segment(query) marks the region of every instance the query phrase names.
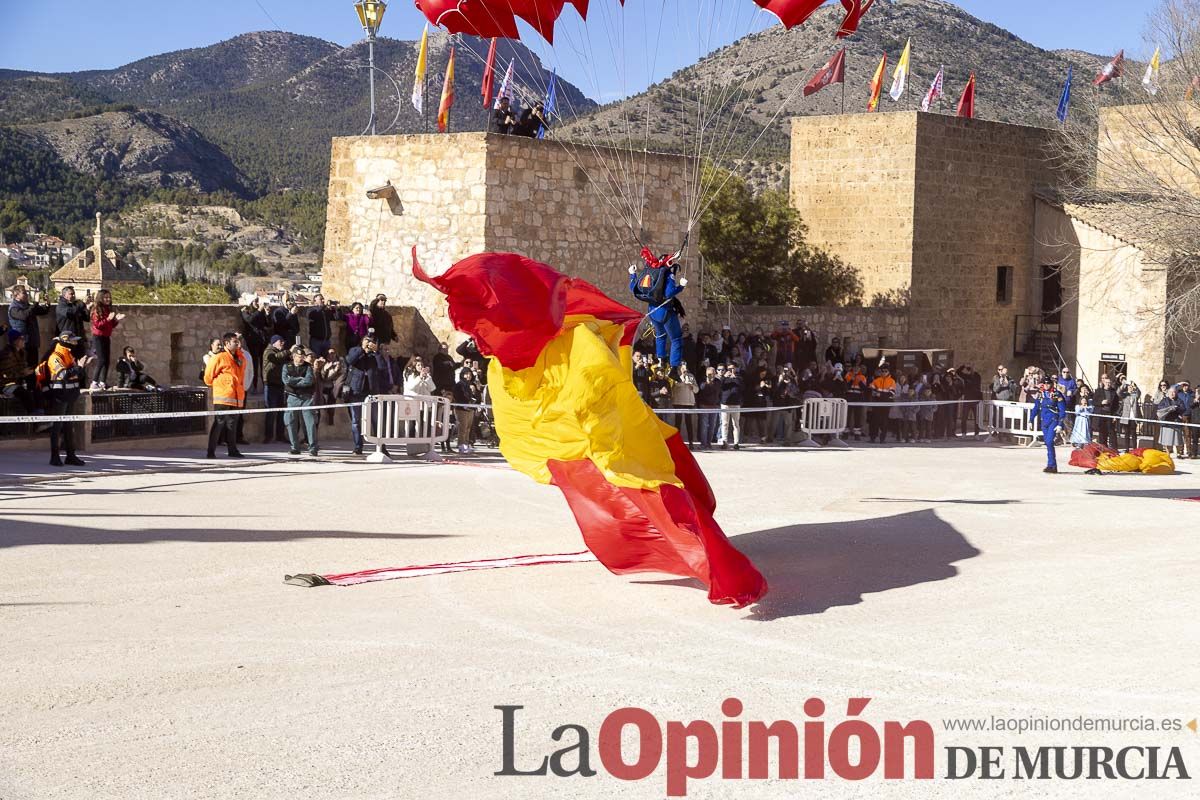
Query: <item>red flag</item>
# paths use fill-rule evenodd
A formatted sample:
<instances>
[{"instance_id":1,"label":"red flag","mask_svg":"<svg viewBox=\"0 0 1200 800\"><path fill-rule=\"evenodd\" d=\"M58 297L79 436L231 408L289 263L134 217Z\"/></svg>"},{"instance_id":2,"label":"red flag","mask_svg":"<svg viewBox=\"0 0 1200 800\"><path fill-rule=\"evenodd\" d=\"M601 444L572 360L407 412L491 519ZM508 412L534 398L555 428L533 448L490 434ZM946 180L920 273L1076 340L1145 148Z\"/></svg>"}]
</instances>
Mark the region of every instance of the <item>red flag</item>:
<instances>
[{"instance_id":1,"label":"red flag","mask_svg":"<svg viewBox=\"0 0 1200 800\"><path fill-rule=\"evenodd\" d=\"M837 38L845 38L857 31L860 21L872 6L875 0L841 0L842 4L848 13L837 34Z\"/></svg>"},{"instance_id":2,"label":"red flag","mask_svg":"<svg viewBox=\"0 0 1200 800\"><path fill-rule=\"evenodd\" d=\"M454 93L454 73L455 51L452 46L450 53L439 106L437 121L439 132L448 132L449 114L455 98Z\"/></svg>"},{"instance_id":3,"label":"red flag","mask_svg":"<svg viewBox=\"0 0 1200 800\"><path fill-rule=\"evenodd\" d=\"M844 83L845 77L845 67L846 49L842 48L813 77L803 90L803 95L807 97L834 83Z\"/></svg>"},{"instance_id":4,"label":"red flag","mask_svg":"<svg viewBox=\"0 0 1200 800\"><path fill-rule=\"evenodd\" d=\"M976 82L975 74L972 73L959 102L957 110L957 116L972 119L975 117L975 104Z\"/></svg>"},{"instance_id":5,"label":"red flag","mask_svg":"<svg viewBox=\"0 0 1200 800\"><path fill-rule=\"evenodd\" d=\"M485 109L491 105L494 76L494 66L496 54L497 42L497 38L492 38L487 56L482 83L482 104Z\"/></svg>"},{"instance_id":6,"label":"red flag","mask_svg":"<svg viewBox=\"0 0 1200 800\"><path fill-rule=\"evenodd\" d=\"M1121 77L1123 73L1124 59L1123 48L1104 68L1101 72L1097 74L1092 86L1100 86L1109 81Z\"/></svg>"}]
</instances>

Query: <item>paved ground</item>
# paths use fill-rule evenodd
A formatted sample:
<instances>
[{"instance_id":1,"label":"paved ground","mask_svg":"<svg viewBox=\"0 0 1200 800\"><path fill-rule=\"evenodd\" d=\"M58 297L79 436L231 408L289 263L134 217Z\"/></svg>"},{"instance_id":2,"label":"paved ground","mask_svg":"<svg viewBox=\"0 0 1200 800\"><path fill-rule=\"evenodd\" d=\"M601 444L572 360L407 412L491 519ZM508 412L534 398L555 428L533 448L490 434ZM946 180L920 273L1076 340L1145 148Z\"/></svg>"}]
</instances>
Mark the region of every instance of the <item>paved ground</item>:
<instances>
[{"instance_id":1,"label":"paved ground","mask_svg":"<svg viewBox=\"0 0 1200 800\"><path fill-rule=\"evenodd\" d=\"M1189 731L1104 733L963 733L944 730L943 719L1005 717L1192 719L1200 715L1198 571L1200 504L1179 501L1200 491L1189 461L1175 477L1042 475L1037 450L976 446L705 454L700 460L719 492L718 520L767 575L773 589L761 605L744 611L713 607L687 581L612 576L596 564L544 566L315 589L285 586L284 572L328 572L579 549L578 532L559 494L507 469L493 454L464 465L370 465L355 461L215 463L173 454L101 473L38 481L40 457L0 459L0 615L0 798L525 798L663 798L665 768L641 782L620 782L601 769L594 740L607 713L627 705L646 707L660 720L722 720L721 701L735 695L746 705L742 720L804 720L804 699L824 698L828 730L843 719L847 697L872 697L863 718L880 728L885 720L928 720L936 730L938 781L696 781L689 798L869 797L1195 797L1193 782L945 780L945 747L997 745L1025 745L1178 746L1191 775L1200 774L1200 736ZM502 758L500 704L524 705L517 724L517 767L528 768L554 749L553 727L574 722L590 730L593 778L494 777Z\"/></svg>"}]
</instances>

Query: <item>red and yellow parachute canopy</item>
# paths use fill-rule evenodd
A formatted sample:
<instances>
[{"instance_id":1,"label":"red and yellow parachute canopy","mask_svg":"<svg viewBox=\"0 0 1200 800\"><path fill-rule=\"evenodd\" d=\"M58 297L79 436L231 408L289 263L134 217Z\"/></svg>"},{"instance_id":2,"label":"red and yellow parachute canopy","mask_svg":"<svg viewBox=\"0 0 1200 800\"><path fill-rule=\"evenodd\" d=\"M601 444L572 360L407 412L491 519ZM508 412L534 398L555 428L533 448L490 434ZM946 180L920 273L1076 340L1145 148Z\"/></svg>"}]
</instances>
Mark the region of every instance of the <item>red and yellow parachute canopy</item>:
<instances>
[{"instance_id":1,"label":"red and yellow parachute canopy","mask_svg":"<svg viewBox=\"0 0 1200 800\"><path fill-rule=\"evenodd\" d=\"M416 6L432 24L441 26L451 33L459 33L485 38L520 38L516 22L518 18L526 22L549 42L553 42L555 24L568 3L574 6L583 20L587 18L589 0L414 0ZM757 5L777 17L786 29L806 22L826 0L753 0ZM856 31L860 21L873 4L875 0L840 0L847 14L837 34L839 38L848 36Z\"/></svg>"},{"instance_id":2,"label":"red and yellow parachute canopy","mask_svg":"<svg viewBox=\"0 0 1200 800\"><path fill-rule=\"evenodd\" d=\"M632 341L643 315L614 301L587 282L565 276L546 265L513 253L482 253L464 259L436 278L422 271L413 248L413 273L447 295L449 316L456 328L473 336L480 352L492 358L487 379L502 453L515 469L563 491L589 549L613 573L658 572L694 578L708 586L710 602L743 607L766 593L767 583L752 562L732 545L713 518L715 499L708 483L677 430L661 421L643 402L632 381Z\"/></svg>"}]
</instances>

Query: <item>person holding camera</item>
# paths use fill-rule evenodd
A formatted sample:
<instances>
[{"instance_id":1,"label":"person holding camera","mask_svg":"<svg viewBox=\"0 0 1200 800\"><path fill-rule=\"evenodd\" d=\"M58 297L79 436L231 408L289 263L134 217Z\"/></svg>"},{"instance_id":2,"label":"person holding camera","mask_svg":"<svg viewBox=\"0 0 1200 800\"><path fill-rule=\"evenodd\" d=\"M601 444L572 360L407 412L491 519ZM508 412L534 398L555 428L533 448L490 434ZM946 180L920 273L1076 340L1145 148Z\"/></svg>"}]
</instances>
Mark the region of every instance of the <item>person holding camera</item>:
<instances>
[{"instance_id":1,"label":"person holding camera","mask_svg":"<svg viewBox=\"0 0 1200 800\"><path fill-rule=\"evenodd\" d=\"M386 393L387 365L379 351L378 341L371 335L364 337L360 346L352 349L345 359L347 374L346 382L347 390L346 402L351 403L348 409L355 455L361 455L363 451L362 420L362 403L367 397Z\"/></svg>"},{"instance_id":2,"label":"person holding camera","mask_svg":"<svg viewBox=\"0 0 1200 800\"><path fill-rule=\"evenodd\" d=\"M701 409L718 409L720 405L721 382L716 367L710 366L706 368L704 378L695 394L696 408ZM701 449L710 450L713 443L719 418L717 414L709 412L698 414L699 441Z\"/></svg>"}]
</instances>

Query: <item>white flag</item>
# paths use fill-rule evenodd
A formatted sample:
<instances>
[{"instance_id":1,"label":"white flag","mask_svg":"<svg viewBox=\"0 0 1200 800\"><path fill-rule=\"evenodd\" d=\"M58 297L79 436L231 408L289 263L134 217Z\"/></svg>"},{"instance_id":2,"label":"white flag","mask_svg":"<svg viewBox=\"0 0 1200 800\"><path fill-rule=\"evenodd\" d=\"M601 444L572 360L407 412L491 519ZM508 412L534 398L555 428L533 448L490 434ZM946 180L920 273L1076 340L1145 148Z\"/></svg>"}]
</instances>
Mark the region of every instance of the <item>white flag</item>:
<instances>
[{"instance_id":1,"label":"white flag","mask_svg":"<svg viewBox=\"0 0 1200 800\"><path fill-rule=\"evenodd\" d=\"M426 25L421 39L414 78L414 83L411 96L411 102L418 114L423 114L424 84L427 62L428 25Z\"/></svg>"},{"instance_id":2,"label":"white flag","mask_svg":"<svg viewBox=\"0 0 1200 800\"><path fill-rule=\"evenodd\" d=\"M894 79L890 94L893 101L899 101L905 89L910 66L911 52L911 38L907 43L894 73Z\"/></svg>"},{"instance_id":3,"label":"white flag","mask_svg":"<svg viewBox=\"0 0 1200 800\"><path fill-rule=\"evenodd\" d=\"M944 75L944 65L939 70L929 90L922 101L921 108L922 112L929 112L932 105L943 93Z\"/></svg>"},{"instance_id":4,"label":"white flag","mask_svg":"<svg viewBox=\"0 0 1200 800\"><path fill-rule=\"evenodd\" d=\"M1160 49L1157 48L1150 62L1147 67L1145 75L1142 82L1148 93L1152 95L1156 95L1158 91L1158 79L1160 67Z\"/></svg>"}]
</instances>

